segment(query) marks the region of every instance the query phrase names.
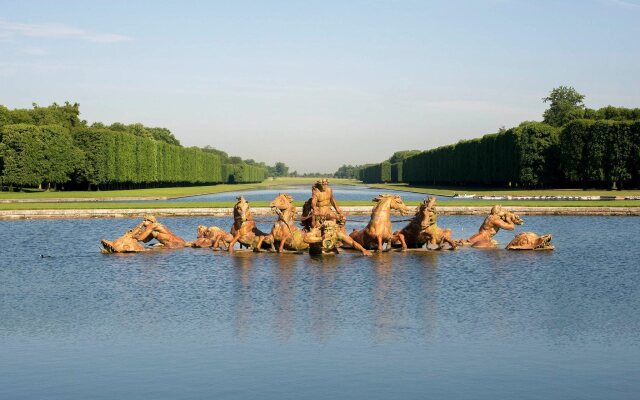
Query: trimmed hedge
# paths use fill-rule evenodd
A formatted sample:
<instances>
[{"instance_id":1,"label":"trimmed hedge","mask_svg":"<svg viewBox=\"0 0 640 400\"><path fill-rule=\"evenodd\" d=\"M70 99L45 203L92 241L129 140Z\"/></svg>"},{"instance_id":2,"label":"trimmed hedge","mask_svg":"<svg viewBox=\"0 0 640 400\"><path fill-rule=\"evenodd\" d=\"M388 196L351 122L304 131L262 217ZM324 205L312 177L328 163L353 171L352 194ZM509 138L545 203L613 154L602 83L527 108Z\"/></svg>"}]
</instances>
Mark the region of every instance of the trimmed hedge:
<instances>
[{"instance_id":1,"label":"trimmed hedge","mask_svg":"<svg viewBox=\"0 0 640 400\"><path fill-rule=\"evenodd\" d=\"M84 152L84 165L79 174L78 181L103 188L110 187L137 186L159 184L191 184L218 183L222 182L222 173L219 156L194 147L186 148L138 136L125 132L101 128L81 128L73 132L74 144Z\"/></svg>"},{"instance_id":2,"label":"trimmed hedge","mask_svg":"<svg viewBox=\"0 0 640 400\"><path fill-rule=\"evenodd\" d=\"M571 184L584 186L603 185L619 187L626 184L640 185L640 121L576 120L566 125L560 136L560 168L564 179Z\"/></svg>"},{"instance_id":3,"label":"trimmed hedge","mask_svg":"<svg viewBox=\"0 0 640 400\"><path fill-rule=\"evenodd\" d=\"M510 187L514 186L531 187L578 186L621 187L625 185L640 186L640 121L618 120L574 120L560 129L540 122L527 122L505 131L425 151L407 158L400 163L391 165L390 181L422 185ZM365 182L386 182L382 163L364 167L359 178Z\"/></svg>"}]
</instances>

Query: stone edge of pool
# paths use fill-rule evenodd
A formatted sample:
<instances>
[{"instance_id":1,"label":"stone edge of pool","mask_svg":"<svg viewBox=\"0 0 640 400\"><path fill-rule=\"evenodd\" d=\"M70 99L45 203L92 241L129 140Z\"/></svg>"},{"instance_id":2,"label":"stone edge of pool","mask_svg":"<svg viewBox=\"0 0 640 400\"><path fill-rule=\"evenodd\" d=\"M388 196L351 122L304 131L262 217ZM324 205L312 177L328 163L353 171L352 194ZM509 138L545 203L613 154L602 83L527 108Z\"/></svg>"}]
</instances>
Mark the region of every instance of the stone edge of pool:
<instances>
[{"instance_id":1,"label":"stone edge of pool","mask_svg":"<svg viewBox=\"0 0 640 400\"><path fill-rule=\"evenodd\" d=\"M160 209L68 209L60 210L56 209L50 210L0 210L0 220L41 219L74 219L97 218L126 218L139 217L145 214L151 214L163 217L195 217L200 216L205 217L228 216L232 215L232 208L162 208ZM507 208L519 214L526 215L609 216L640 216L640 207L536 207L514 206ZM484 215L490 212L490 206L438 206L438 212L442 215ZM344 206L343 211L349 215L369 215L371 211L371 206ZM269 207L256 207L252 209L254 216L275 216Z\"/></svg>"}]
</instances>

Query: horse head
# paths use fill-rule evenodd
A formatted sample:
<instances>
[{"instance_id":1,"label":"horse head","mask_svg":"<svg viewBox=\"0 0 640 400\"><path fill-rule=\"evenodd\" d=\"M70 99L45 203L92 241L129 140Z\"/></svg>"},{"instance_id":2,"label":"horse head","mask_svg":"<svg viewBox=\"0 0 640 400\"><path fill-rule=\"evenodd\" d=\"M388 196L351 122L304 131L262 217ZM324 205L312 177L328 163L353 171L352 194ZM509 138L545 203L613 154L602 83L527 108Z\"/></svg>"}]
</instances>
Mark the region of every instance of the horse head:
<instances>
[{"instance_id":1,"label":"horse head","mask_svg":"<svg viewBox=\"0 0 640 400\"><path fill-rule=\"evenodd\" d=\"M409 213L410 212L408 207L407 206L403 201L400 195L394 195L393 199L391 203L391 209L397 210L402 214L400 215L405 215Z\"/></svg>"},{"instance_id":2,"label":"horse head","mask_svg":"<svg viewBox=\"0 0 640 400\"><path fill-rule=\"evenodd\" d=\"M243 223L246 221L251 219L251 215L249 206L249 202L242 196L237 197L237 202L233 209L234 219L236 222Z\"/></svg>"},{"instance_id":3,"label":"horse head","mask_svg":"<svg viewBox=\"0 0 640 400\"><path fill-rule=\"evenodd\" d=\"M282 211L286 210L292 207L294 198L288 194L284 193L280 193L270 204L271 209L276 209Z\"/></svg>"},{"instance_id":4,"label":"horse head","mask_svg":"<svg viewBox=\"0 0 640 400\"><path fill-rule=\"evenodd\" d=\"M376 208L383 205L383 204L387 204L390 209L399 211L403 215L408 214L409 210L402 200L401 195L391 194L381 194L372 200L377 203Z\"/></svg>"},{"instance_id":5,"label":"horse head","mask_svg":"<svg viewBox=\"0 0 640 400\"><path fill-rule=\"evenodd\" d=\"M431 218L431 213L434 212L435 206L435 202L436 198L432 196L431 197L425 198L421 204L416 208L415 215L415 219L424 227L428 226Z\"/></svg>"}]
</instances>

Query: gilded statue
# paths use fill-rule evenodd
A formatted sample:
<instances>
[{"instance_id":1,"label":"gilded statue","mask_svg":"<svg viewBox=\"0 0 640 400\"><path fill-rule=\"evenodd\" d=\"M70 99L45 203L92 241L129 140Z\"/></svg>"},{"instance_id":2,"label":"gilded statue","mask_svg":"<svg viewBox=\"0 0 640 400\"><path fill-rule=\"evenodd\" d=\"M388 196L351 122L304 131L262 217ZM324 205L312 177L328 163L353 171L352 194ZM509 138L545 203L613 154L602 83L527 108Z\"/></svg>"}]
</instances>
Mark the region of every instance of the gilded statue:
<instances>
[{"instance_id":1,"label":"gilded statue","mask_svg":"<svg viewBox=\"0 0 640 400\"><path fill-rule=\"evenodd\" d=\"M407 248L403 233L392 233L391 210L397 210L403 215L407 214L409 211L399 195L386 194L382 194L373 199L375 204L372 210L370 220L366 227L360 230L355 230L349 235L355 242L370 250L382 251L385 243L390 247L392 242L399 241L403 249Z\"/></svg>"},{"instance_id":2,"label":"gilded statue","mask_svg":"<svg viewBox=\"0 0 640 400\"><path fill-rule=\"evenodd\" d=\"M338 222L331 220L325 220L320 226L312 229L304 235L304 241L309 244L309 254L315 255L328 254L338 254L340 246L344 244L360 251L364 256L370 256L371 252L355 241L345 233L344 228L339 226Z\"/></svg>"},{"instance_id":3,"label":"gilded statue","mask_svg":"<svg viewBox=\"0 0 640 400\"><path fill-rule=\"evenodd\" d=\"M521 225L525 222L516 214L502 209L501 205L496 205L491 208L490 214L485 219L480 227L478 232L463 242L463 244L478 248L493 248L499 243L493 238L500 229L510 230L511 231L515 229L516 225Z\"/></svg>"},{"instance_id":4,"label":"gilded statue","mask_svg":"<svg viewBox=\"0 0 640 400\"><path fill-rule=\"evenodd\" d=\"M451 238L451 230L447 228L442 230L437 224L436 198L432 196L423 201L418 207L414 216L408 224L395 234L403 236L407 246L402 249L410 248L414 249L423 247L426 245L437 246L438 250L445 248L446 243L449 250L455 250L459 243ZM398 247L402 244L399 239L393 243L393 247Z\"/></svg>"}]
</instances>

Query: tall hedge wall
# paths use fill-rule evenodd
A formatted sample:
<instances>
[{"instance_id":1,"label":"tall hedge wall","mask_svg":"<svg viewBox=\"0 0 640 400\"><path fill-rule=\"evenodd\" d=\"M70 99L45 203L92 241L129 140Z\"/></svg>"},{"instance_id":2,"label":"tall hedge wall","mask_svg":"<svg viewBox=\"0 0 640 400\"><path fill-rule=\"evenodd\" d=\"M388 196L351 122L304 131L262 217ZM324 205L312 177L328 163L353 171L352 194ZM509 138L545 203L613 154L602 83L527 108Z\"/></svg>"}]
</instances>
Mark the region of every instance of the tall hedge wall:
<instances>
[{"instance_id":1,"label":"tall hedge wall","mask_svg":"<svg viewBox=\"0 0 640 400\"><path fill-rule=\"evenodd\" d=\"M566 125L560 136L560 169L565 180L571 184L584 186L603 185L619 187L626 184L640 185L640 121L576 120Z\"/></svg>"},{"instance_id":2,"label":"tall hedge wall","mask_svg":"<svg viewBox=\"0 0 640 400\"><path fill-rule=\"evenodd\" d=\"M391 182L391 165L388 161L384 161L383 163L365 166L359 171L359 177L363 182L370 183Z\"/></svg>"},{"instance_id":3,"label":"tall hedge wall","mask_svg":"<svg viewBox=\"0 0 640 400\"><path fill-rule=\"evenodd\" d=\"M249 183L262 182L266 177L267 172L265 168L242 163L236 164L223 164L222 169L222 180L226 183Z\"/></svg>"},{"instance_id":4,"label":"tall hedge wall","mask_svg":"<svg viewBox=\"0 0 640 400\"><path fill-rule=\"evenodd\" d=\"M73 132L74 143L84 152L84 164L79 173L80 180L90 184L102 187L111 187L160 183L165 184L174 183L178 184L215 183L223 182L220 161L217 155L205 152L197 148L187 148L137 136L129 133L100 128L81 128Z\"/></svg>"},{"instance_id":5,"label":"tall hedge wall","mask_svg":"<svg viewBox=\"0 0 640 400\"><path fill-rule=\"evenodd\" d=\"M502 132L425 151L407 158L399 166L391 165L391 181L425 185L474 186L480 185L502 187L513 186L532 187L577 186L620 187L625 185L640 186L640 121L616 120L576 120L559 129L540 122L526 122L514 128ZM381 163L364 169L360 179L366 182L384 182L381 173Z\"/></svg>"}]
</instances>

